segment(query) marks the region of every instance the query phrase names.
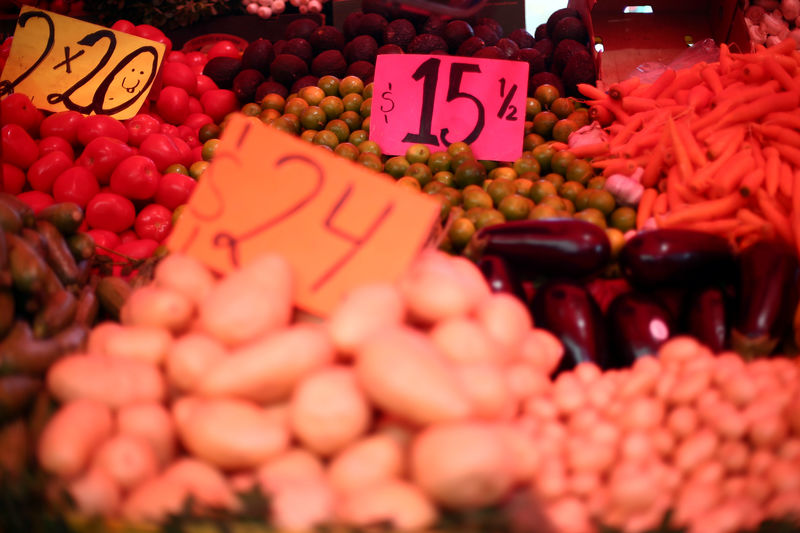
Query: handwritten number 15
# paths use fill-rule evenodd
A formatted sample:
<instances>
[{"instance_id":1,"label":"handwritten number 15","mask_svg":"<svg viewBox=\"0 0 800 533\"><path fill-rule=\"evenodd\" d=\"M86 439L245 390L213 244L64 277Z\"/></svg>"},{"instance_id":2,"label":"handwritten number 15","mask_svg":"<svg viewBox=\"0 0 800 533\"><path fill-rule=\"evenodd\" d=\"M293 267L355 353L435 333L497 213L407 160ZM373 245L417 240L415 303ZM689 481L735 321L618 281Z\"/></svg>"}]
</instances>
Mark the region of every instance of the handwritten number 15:
<instances>
[{"instance_id":1,"label":"handwritten number 15","mask_svg":"<svg viewBox=\"0 0 800 533\"><path fill-rule=\"evenodd\" d=\"M437 58L430 58L421 64L411 76L416 81L423 80L423 94L418 133L409 133L403 138L403 142L419 143L439 146L438 137L432 133L432 122L434 107L434 102L438 80L438 73L441 60ZM462 141L468 144L475 142L482 132L485 126L485 108L479 99L472 94L462 91L461 87L463 76L467 72L481 73L480 66L475 64L455 62L450 65L446 103L461 98L469 99L476 105L477 115L475 125L472 130ZM439 134L443 145L448 146L454 142L447 139L449 128L443 128Z\"/></svg>"}]
</instances>

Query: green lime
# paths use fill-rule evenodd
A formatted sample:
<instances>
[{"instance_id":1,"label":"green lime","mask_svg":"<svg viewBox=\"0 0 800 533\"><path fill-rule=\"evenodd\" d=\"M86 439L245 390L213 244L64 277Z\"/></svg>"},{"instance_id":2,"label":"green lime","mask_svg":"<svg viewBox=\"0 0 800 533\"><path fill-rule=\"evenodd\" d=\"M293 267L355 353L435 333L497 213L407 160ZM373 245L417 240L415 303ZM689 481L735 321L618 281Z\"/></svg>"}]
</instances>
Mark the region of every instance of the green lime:
<instances>
[{"instance_id":1,"label":"green lime","mask_svg":"<svg viewBox=\"0 0 800 533\"><path fill-rule=\"evenodd\" d=\"M593 170L590 163L583 159L575 159L567 165L565 177L567 181L576 181L585 186L593 175Z\"/></svg>"},{"instance_id":2,"label":"green lime","mask_svg":"<svg viewBox=\"0 0 800 533\"><path fill-rule=\"evenodd\" d=\"M202 174L203 174L210 164L208 161L196 161L191 164L188 170L189 176L197 180L199 180Z\"/></svg>"},{"instance_id":3,"label":"green lime","mask_svg":"<svg viewBox=\"0 0 800 533\"><path fill-rule=\"evenodd\" d=\"M422 191L429 194L434 194L438 193L444 189L445 185L440 182L433 180L427 183L422 187Z\"/></svg>"},{"instance_id":4,"label":"green lime","mask_svg":"<svg viewBox=\"0 0 800 533\"><path fill-rule=\"evenodd\" d=\"M339 142L343 142L347 140L351 131L345 122L339 119L333 119L326 124L325 129L326 130L333 132L336 136Z\"/></svg>"},{"instance_id":5,"label":"green lime","mask_svg":"<svg viewBox=\"0 0 800 533\"><path fill-rule=\"evenodd\" d=\"M586 185L587 188L594 189L605 189L605 184L606 178L603 176L595 176L591 177Z\"/></svg>"},{"instance_id":6,"label":"green lime","mask_svg":"<svg viewBox=\"0 0 800 533\"><path fill-rule=\"evenodd\" d=\"M213 138L206 141L203 145L201 153L202 159L205 161L211 161L216 151L219 144L220 140L215 138Z\"/></svg>"},{"instance_id":7,"label":"green lime","mask_svg":"<svg viewBox=\"0 0 800 533\"><path fill-rule=\"evenodd\" d=\"M337 77L330 75L325 75L320 78L317 82L317 86L323 90L327 96L337 96L339 93L339 85L340 81Z\"/></svg>"},{"instance_id":8,"label":"green lime","mask_svg":"<svg viewBox=\"0 0 800 533\"><path fill-rule=\"evenodd\" d=\"M553 208L557 211L568 211L565 203L563 199L555 194L544 196L538 204L548 205Z\"/></svg>"},{"instance_id":9,"label":"green lime","mask_svg":"<svg viewBox=\"0 0 800 533\"><path fill-rule=\"evenodd\" d=\"M419 183L415 178L409 176L405 176L398 179L396 183L401 186L410 188L416 191L421 191L421 187Z\"/></svg>"},{"instance_id":10,"label":"green lime","mask_svg":"<svg viewBox=\"0 0 800 533\"><path fill-rule=\"evenodd\" d=\"M621 206L614 209L609 218L610 225L624 233L635 228L636 222L636 210L627 206Z\"/></svg>"},{"instance_id":11,"label":"green lime","mask_svg":"<svg viewBox=\"0 0 800 533\"><path fill-rule=\"evenodd\" d=\"M403 176L410 165L410 164L406 158L402 156L395 156L388 159L384 164L384 171L395 178L399 178Z\"/></svg>"},{"instance_id":12,"label":"green lime","mask_svg":"<svg viewBox=\"0 0 800 533\"><path fill-rule=\"evenodd\" d=\"M407 148L405 155L406 159L411 163L426 163L428 160L431 154L429 147L423 144L413 144Z\"/></svg>"},{"instance_id":13,"label":"green lime","mask_svg":"<svg viewBox=\"0 0 800 533\"><path fill-rule=\"evenodd\" d=\"M492 208L493 206L492 198L488 193L478 186L475 185L466 187L462 192L462 202L464 209L468 210L474 207Z\"/></svg>"},{"instance_id":14,"label":"green lime","mask_svg":"<svg viewBox=\"0 0 800 533\"><path fill-rule=\"evenodd\" d=\"M475 160L473 159L469 159L458 165L454 174L454 181L456 186L460 188L464 188L469 185L476 185L482 183L487 174L485 167Z\"/></svg>"},{"instance_id":15,"label":"green lime","mask_svg":"<svg viewBox=\"0 0 800 533\"><path fill-rule=\"evenodd\" d=\"M200 127L198 133L199 142L204 143L210 139L215 138L219 138L221 132L221 128L216 124L212 123L208 123Z\"/></svg>"},{"instance_id":16,"label":"green lime","mask_svg":"<svg viewBox=\"0 0 800 533\"><path fill-rule=\"evenodd\" d=\"M535 203L539 203L547 196L557 196L557 189L551 182L542 179L533 183L530 190L530 197Z\"/></svg>"},{"instance_id":17,"label":"green lime","mask_svg":"<svg viewBox=\"0 0 800 533\"><path fill-rule=\"evenodd\" d=\"M558 120L558 117L553 113L549 111L542 111L535 116L533 120L533 132L540 135L545 138L550 138L552 134L554 126Z\"/></svg>"},{"instance_id":18,"label":"green lime","mask_svg":"<svg viewBox=\"0 0 800 533\"><path fill-rule=\"evenodd\" d=\"M357 147L353 144L349 142L341 142L334 148L334 152L343 157L352 161L356 161L360 153Z\"/></svg>"},{"instance_id":19,"label":"green lime","mask_svg":"<svg viewBox=\"0 0 800 533\"><path fill-rule=\"evenodd\" d=\"M551 172L551 161L552 157L556 152L555 148L549 143L545 143L534 148L530 153L534 159L535 159L539 162L540 168L539 173L544 174Z\"/></svg>"},{"instance_id":20,"label":"green lime","mask_svg":"<svg viewBox=\"0 0 800 533\"><path fill-rule=\"evenodd\" d=\"M532 208L529 213L528 219L538 220L545 219L549 219L558 218L558 214L556 210L550 206L546 204L539 204Z\"/></svg>"},{"instance_id":21,"label":"green lime","mask_svg":"<svg viewBox=\"0 0 800 533\"><path fill-rule=\"evenodd\" d=\"M317 132L317 130L312 129L308 129L303 131L300 135L301 139L309 142L313 142L314 137Z\"/></svg>"},{"instance_id":22,"label":"green lime","mask_svg":"<svg viewBox=\"0 0 800 533\"><path fill-rule=\"evenodd\" d=\"M476 222L476 229L480 229L491 226L505 223L506 219L501 212L495 209L487 209L478 214Z\"/></svg>"},{"instance_id":23,"label":"green lime","mask_svg":"<svg viewBox=\"0 0 800 533\"><path fill-rule=\"evenodd\" d=\"M368 136L367 132L361 129L355 129L357 130L352 130L348 138L349 142L359 147L361 143L368 140Z\"/></svg>"},{"instance_id":24,"label":"green lime","mask_svg":"<svg viewBox=\"0 0 800 533\"><path fill-rule=\"evenodd\" d=\"M579 128L578 124L574 121L568 118L564 118L557 121L553 127L552 132L552 138L556 141L567 143L570 134L578 130Z\"/></svg>"},{"instance_id":25,"label":"green lime","mask_svg":"<svg viewBox=\"0 0 800 533\"><path fill-rule=\"evenodd\" d=\"M519 176L512 166L500 166L488 172L488 177L491 179L504 179L513 180Z\"/></svg>"},{"instance_id":26,"label":"green lime","mask_svg":"<svg viewBox=\"0 0 800 533\"><path fill-rule=\"evenodd\" d=\"M526 102L526 120L530 120L532 121L535 116L543 110L541 102L535 98L531 97L527 97Z\"/></svg>"},{"instance_id":27,"label":"green lime","mask_svg":"<svg viewBox=\"0 0 800 533\"><path fill-rule=\"evenodd\" d=\"M280 112L284 112L284 110L287 100L279 94L275 93L271 93L264 96L261 101L261 105L262 109L274 109Z\"/></svg>"},{"instance_id":28,"label":"green lime","mask_svg":"<svg viewBox=\"0 0 800 533\"><path fill-rule=\"evenodd\" d=\"M440 193L444 194L448 198L450 202L453 207L461 205L462 201L462 192L459 190L449 186L445 186L440 189Z\"/></svg>"},{"instance_id":29,"label":"green lime","mask_svg":"<svg viewBox=\"0 0 800 533\"><path fill-rule=\"evenodd\" d=\"M179 163L175 163L170 165L164 170L164 174L175 173L186 175L189 176L188 168L184 165Z\"/></svg>"},{"instance_id":30,"label":"green lime","mask_svg":"<svg viewBox=\"0 0 800 533\"><path fill-rule=\"evenodd\" d=\"M574 102L571 98L559 97L554 100L549 106L549 110L556 114L559 119L563 119L567 118L570 114L574 112L575 108Z\"/></svg>"},{"instance_id":31,"label":"green lime","mask_svg":"<svg viewBox=\"0 0 800 533\"><path fill-rule=\"evenodd\" d=\"M368 139L361 142L358 146L361 152L368 152L381 157L382 153L379 145L374 141Z\"/></svg>"},{"instance_id":32,"label":"green lime","mask_svg":"<svg viewBox=\"0 0 800 533\"><path fill-rule=\"evenodd\" d=\"M530 133L526 134L523 140L523 151L532 151L535 147L545 143L546 139L542 136L537 133Z\"/></svg>"},{"instance_id":33,"label":"green lime","mask_svg":"<svg viewBox=\"0 0 800 533\"><path fill-rule=\"evenodd\" d=\"M615 227L610 227L606 229L606 234L609 240L611 247L611 257L613 261L618 257L619 253L624 246L626 241L623 231Z\"/></svg>"},{"instance_id":34,"label":"green lime","mask_svg":"<svg viewBox=\"0 0 800 533\"><path fill-rule=\"evenodd\" d=\"M260 105L254 102L250 102L243 105L240 111L246 116L257 116L261 113L262 109Z\"/></svg>"},{"instance_id":35,"label":"green lime","mask_svg":"<svg viewBox=\"0 0 800 533\"><path fill-rule=\"evenodd\" d=\"M571 152L567 150L562 150L552 154L550 162L551 171L559 174L565 177L567 166L576 159L575 155Z\"/></svg>"},{"instance_id":36,"label":"green lime","mask_svg":"<svg viewBox=\"0 0 800 533\"><path fill-rule=\"evenodd\" d=\"M516 194L516 186L512 180L498 178L491 181L486 190L492 199L493 205L498 207L500 203L506 196Z\"/></svg>"},{"instance_id":37,"label":"green lime","mask_svg":"<svg viewBox=\"0 0 800 533\"><path fill-rule=\"evenodd\" d=\"M281 116L281 112L277 110L268 108L263 110L259 113L258 117L263 123L267 124L271 124L273 121Z\"/></svg>"},{"instance_id":38,"label":"green lime","mask_svg":"<svg viewBox=\"0 0 800 533\"><path fill-rule=\"evenodd\" d=\"M376 153L362 151L356 160L363 165L376 171L381 172L383 171L383 164L380 156L375 154Z\"/></svg>"},{"instance_id":39,"label":"green lime","mask_svg":"<svg viewBox=\"0 0 800 533\"><path fill-rule=\"evenodd\" d=\"M325 113L328 119L332 119L339 118L341 114L345 111L342 101L338 96L326 96L320 101L319 106Z\"/></svg>"},{"instance_id":40,"label":"green lime","mask_svg":"<svg viewBox=\"0 0 800 533\"><path fill-rule=\"evenodd\" d=\"M534 94L534 98L538 100L545 109L549 109L550 106L555 100L561 96L557 88L550 84L542 84L535 89Z\"/></svg>"},{"instance_id":41,"label":"green lime","mask_svg":"<svg viewBox=\"0 0 800 533\"><path fill-rule=\"evenodd\" d=\"M515 192L525 197L530 198L530 192L534 182L535 181L530 179L524 178L518 178L512 181L515 187Z\"/></svg>"},{"instance_id":42,"label":"green lime","mask_svg":"<svg viewBox=\"0 0 800 533\"><path fill-rule=\"evenodd\" d=\"M319 130L324 129L324 127L327 122L327 117L324 111L319 107L310 105L302 110L299 116L302 127L308 130Z\"/></svg>"},{"instance_id":43,"label":"green lime","mask_svg":"<svg viewBox=\"0 0 800 533\"><path fill-rule=\"evenodd\" d=\"M459 154L465 153L465 152L472 156L472 151L470 146L466 143L460 141L451 144L447 147L447 151L450 156L454 157Z\"/></svg>"},{"instance_id":44,"label":"green lime","mask_svg":"<svg viewBox=\"0 0 800 533\"><path fill-rule=\"evenodd\" d=\"M374 86L373 82L369 82L371 83L366 84L362 92L364 96L364 98L371 98L373 94Z\"/></svg>"},{"instance_id":45,"label":"green lime","mask_svg":"<svg viewBox=\"0 0 800 533\"><path fill-rule=\"evenodd\" d=\"M426 164L422 163L413 163L405 170L405 175L411 176L417 179L423 187L427 184L432 181L433 177L432 173L430 169Z\"/></svg>"},{"instance_id":46,"label":"green lime","mask_svg":"<svg viewBox=\"0 0 800 533\"><path fill-rule=\"evenodd\" d=\"M451 171L451 163L452 157L445 151L438 151L430 154L427 161L428 165L434 173L441 171Z\"/></svg>"},{"instance_id":47,"label":"green lime","mask_svg":"<svg viewBox=\"0 0 800 533\"><path fill-rule=\"evenodd\" d=\"M581 210L574 214L574 218L579 220L583 220L594 224L603 229L606 229L607 226L606 221L604 214L600 211L594 208L589 207L585 209Z\"/></svg>"},{"instance_id":48,"label":"green lime","mask_svg":"<svg viewBox=\"0 0 800 533\"><path fill-rule=\"evenodd\" d=\"M303 99L298 97L293 97L295 98L287 99L286 104L284 109L284 113L290 113L295 115L299 117L304 109L308 107L309 105L307 101Z\"/></svg>"},{"instance_id":49,"label":"green lime","mask_svg":"<svg viewBox=\"0 0 800 533\"><path fill-rule=\"evenodd\" d=\"M339 84L339 92L340 96L344 96L351 93L362 93L364 89L364 82L359 78L355 76L347 76L341 80Z\"/></svg>"},{"instance_id":50,"label":"green lime","mask_svg":"<svg viewBox=\"0 0 800 533\"><path fill-rule=\"evenodd\" d=\"M579 193L585 189L579 182L573 181L565 181L558 189L558 194L564 198L568 199L574 203Z\"/></svg>"},{"instance_id":51,"label":"green lime","mask_svg":"<svg viewBox=\"0 0 800 533\"><path fill-rule=\"evenodd\" d=\"M457 249L461 249L465 247L475 233L476 229L474 223L466 217L463 216L454 220L448 232L448 235L453 245Z\"/></svg>"},{"instance_id":52,"label":"green lime","mask_svg":"<svg viewBox=\"0 0 800 533\"><path fill-rule=\"evenodd\" d=\"M335 148L339 143L339 139L337 135L332 131L325 129L316 132L311 140L313 144L323 145L327 146L331 148Z\"/></svg>"},{"instance_id":53,"label":"green lime","mask_svg":"<svg viewBox=\"0 0 800 533\"><path fill-rule=\"evenodd\" d=\"M371 113L372 98L366 98L362 103L359 109L359 114L364 118L370 117Z\"/></svg>"},{"instance_id":54,"label":"green lime","mask_svg":"<svg viewBox=\"0 0 800 533\"><path fill-rule=\"evenodd\" d=\"M531 200L517 194L510 194L512 195L505 196L499 203L497 208L503 215L506 220L523 220L527 218L531 209Z\"/></svg>"},{"instance_id":55,"label":"green lime","mask_svg":"<svg viewBox=\"0 0 800 533\"><path fill-rule=\"evenodd\" d=\"M534 157L530 157L530 155L523 154L523 156L513 162L513 169L519 177L529 172L540 173L542 172L542 166L539 160Z\"/></svg>"},{"instance_id":56,"label":"green lime","mask_svg":"<svg viewBox=\"0 0 800 533\"><path fill-rule=\"evenodd\" d=\"M319 104L326 95L324 90L314 84L313 86L305 86L298 90L298 97L303 99L311 106L318 106Z\"/></svg>"},{"instance_id":57,"label":"green lime","mask_svg":"<svg viewBox=\"0 0 800 533\"><path fill-rule=\"evenodd\" d=\"M451 188L455 183L454 174L449 171L443 170L437 172L433 175L433 179L442 183Z\"/></svg>"},{"instance_id":58,"label":"green lime","mask_svg":"<svg viewBox=\"0 0 800 533\"><path fill-rule=\"evenodd\" d=\"M364 100L364 98L361 94L357 93L350 93L341 98L346 111L352 111L358 113Z\"/></svg>"},{"instance_id":59,"label":"green lime","mask_svg":"<svg viewBox=\"0 0 800 533\"><path fill-rule=\"evenodd\" d=\"M552 172L545 175L540 178L553 183L557 190L565 181L563 176L556 173Z\"/></svg>"},{"instance_id":60,"label":"green lime","mask_svg":"<svg viewBox=\"0 0 800 533\"><path fill-rule=\"evenodd\" d=\"M362 120L361 128L363 129L369 134L370 129L371 117L368 116Z\"/></svg>"}]
</instances>

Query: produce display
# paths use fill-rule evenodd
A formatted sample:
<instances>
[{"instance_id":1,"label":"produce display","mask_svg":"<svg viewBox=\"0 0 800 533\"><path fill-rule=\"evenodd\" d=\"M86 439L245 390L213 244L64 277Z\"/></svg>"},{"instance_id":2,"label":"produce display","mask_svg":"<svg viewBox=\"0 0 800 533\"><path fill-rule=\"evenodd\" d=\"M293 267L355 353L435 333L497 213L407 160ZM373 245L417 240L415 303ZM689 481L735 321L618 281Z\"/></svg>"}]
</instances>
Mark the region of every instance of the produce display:
<instances>
[{"instance_id":1,"label":"produce display","mask_svg":"<svg viewBox=\"0 0 800 533\"><path fill-rule=\"evenodd\" d=\"M800 20L800 4L794 0L753 0L744 0L744 9L745 21L752 45L772 46L778 44L789 36L794 40L800 48L800 29L797 24Z\"/></svg>"},{"instance_id":2,"label":"produce display","mask_svg":"<svg viewBox=\"0 0 800 533\"><path fill-rule=\"evenodd\" d=\"M800 525L800 128L800 62L792 22L746 54L720 45L720 61L666 72L649 85L634 77L600 90L585 15L571 8L559 9L531 35L521 28L509 34L492 18L449 19L368 0L338 28L302 18L288 24L281 39L256 38L243 50L224 40L202 51L180 52L157 27L118 20L111 28L165 43L165 63L140 114L126 121L71 111L43 112L24 94L11 92L0 101L2 156L0 208L0 530L28 527L28 509L60 531L185 531L359 529L471 531L601 532L689 531L699 533L796 530ZM312 316L294 307L295 272L283 256L268 252L224 276L190 256L166 250L164 243L215 155L229 119L239 113L365 166L441 203L437 235L397 281L354 287L327 318ZM530 66L521 157L513 161L478 160L464 141L436 149L414 143L401 155L388 155L369 137L376 56L384 53L439 54L526 61ZM787 0L749 6L747 16L765 27L793 9ZM269 19L287 6L280 0L243 1L253 14ZM9 55L11 37L0 48L0 69ZM294 4L315 12L321 1Z\"/></svg>"},{"instance_id":3,"label":"produce display","mask_svg":"<svg viewBox=\"0 0 800 533\"><path fill-rule=\"evenodd\" d=\"M244 506L236 494L256 490L271 501L266 519L280 530L306 530L328 524L364 527L381 523L399 530L420 530L437 525L441 511L503 506L511 523L535 520L554 531L591 532L595 521L628 531L645 531L665 522L700 532L747 530L797 511L800 474L800 364L782 357L748 363L732 351L716 354L689 337L671 339L654 356L639 358L631 368L607 373L586 361L550 380L565 351L551 334L534 326L522 302L507 294L493 294L474 263L431 250L422 254L398 283L366 285L352 291L326 321L292 319L292 270L281 256L267 254L219 280L192 258L172 253L156 267L154 284L135 290L121 311L121 324L103 323L92 330L87 349L59 360L47 374L47 386L62 405L43 430L37 453L41 466L55 476L85 516L120 517L132 524L160 522L181 511L189 495L198 516L222 508L233 515Z\"/></svg>"}]
</instances>

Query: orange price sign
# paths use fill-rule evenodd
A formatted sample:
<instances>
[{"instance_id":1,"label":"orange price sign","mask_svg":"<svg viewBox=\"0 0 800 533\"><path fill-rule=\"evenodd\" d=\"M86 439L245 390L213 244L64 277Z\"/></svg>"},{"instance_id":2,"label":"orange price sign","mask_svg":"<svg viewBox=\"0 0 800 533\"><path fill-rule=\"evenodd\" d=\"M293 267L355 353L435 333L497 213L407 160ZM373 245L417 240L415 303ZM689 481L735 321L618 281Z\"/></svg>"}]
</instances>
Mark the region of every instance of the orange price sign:
<instances>
[{"instance_id":1,"label":"orange price sign","mask_svg":"<svg viewBox=\"0 0 800 533\"><path fill-rule=\"evenodd\" d=\"M52 12L24 6L18 18L10 53L0 79L0 97L16 92L26 93L36 107L52 111L74 110L86 115L97 114L109 115L121 120L133 117L146 99L165 53L164 44L106 28Z\"/></svg>"},{"instance_id":2,"label":"orange price sign","mask_svg":"<svg viewBox=\"0 0 800 533\"><path fill-rule=\"evenodd\" d=\"M281 252L289 259L297 275L296 304L304 310L323 316L328 314L348 289L367 282L392 281L402 273L427 241L438 220L440 204L426 195L397 186L392 179L295 137L265 125L257 119L238 115L227 124L211 165L206 169L168 241L169 250L185 252L203 261L216 272L228 272L265 251Z\"/></svg>"}]
</instances>

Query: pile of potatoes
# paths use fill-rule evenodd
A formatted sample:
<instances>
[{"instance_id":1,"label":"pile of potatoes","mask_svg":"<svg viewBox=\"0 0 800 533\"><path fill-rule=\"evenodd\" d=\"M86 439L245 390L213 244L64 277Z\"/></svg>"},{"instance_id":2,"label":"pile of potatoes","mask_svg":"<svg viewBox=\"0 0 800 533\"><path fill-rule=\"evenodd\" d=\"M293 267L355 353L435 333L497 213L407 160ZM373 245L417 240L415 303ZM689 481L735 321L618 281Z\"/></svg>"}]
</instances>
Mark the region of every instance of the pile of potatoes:
<instances>
[{"instance_id":1,"label":"pile of potatoes","mask_svg":"<svg viewBox=\"0 0 800 533\"><path fill-rule=\"evenodd\" d=\"M281 529L296 530L332 523L362 526L386 521L403 530L430 527L437 521L440 508L479 508L501 502L513 488L529 484L535 472L535 444L516 421L523 401L542 384L560 361L564 348L550 333L533 327L527 308L512 295L492 293L473 262L432 250L423 252L398 283L372 283L352 290L325 321L302 315L293 306L293 272L283 257L268 253L220 280L191 257L173 253L159 264L152 284L135 290L121 311L121 323L101 323L92 330L86 352L67 356L53 366L46 377L49 390L62 404L42 433L37 450L40 463L72 497L82 514L121 518L132 523L159 522L181 509L190 495L201 514L204 508L225 508L235 513L240 504L237 494L259 487L270 500L272 516L263 517Z\"/></svg>"}]
</instances>

